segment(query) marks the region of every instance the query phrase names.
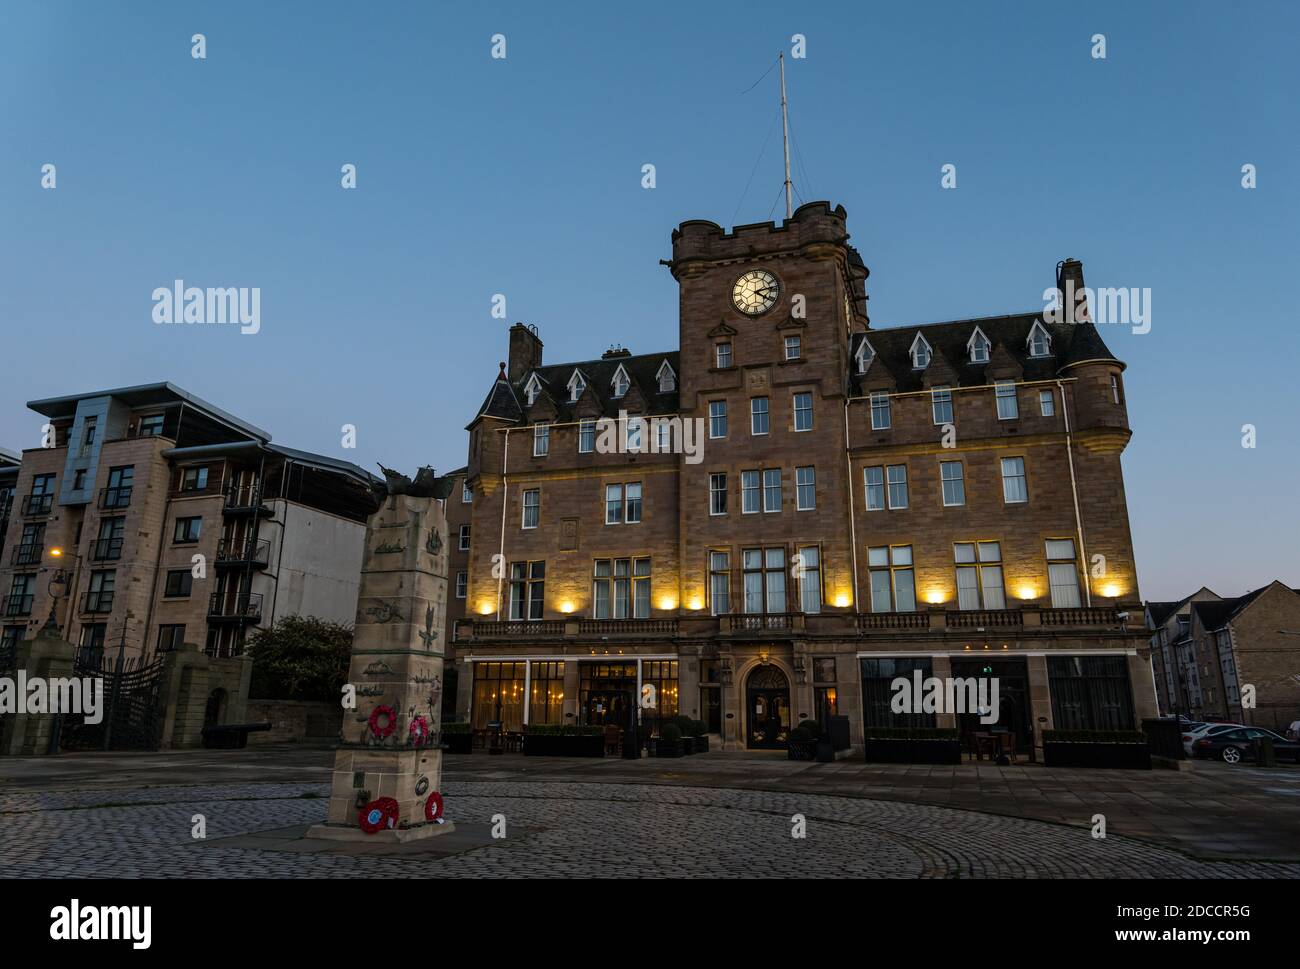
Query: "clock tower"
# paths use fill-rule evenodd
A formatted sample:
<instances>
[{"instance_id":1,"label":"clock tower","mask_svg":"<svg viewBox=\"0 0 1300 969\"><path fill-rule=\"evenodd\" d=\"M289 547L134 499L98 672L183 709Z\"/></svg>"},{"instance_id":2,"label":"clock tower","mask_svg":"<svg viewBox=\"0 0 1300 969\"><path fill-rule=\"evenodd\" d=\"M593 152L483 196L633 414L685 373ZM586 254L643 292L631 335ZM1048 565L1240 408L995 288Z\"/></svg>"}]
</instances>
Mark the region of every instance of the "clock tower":
<instances>
[{"instance_id":1,"label":"clock tower","mask_svg":"<svg viewBox=\"0 0 1300 969\"><path fill-rule=\"evenodd\" d=\"M704 590L706 601L718 570L730 569L735 596L763 595L762 604L700 602L700 608L733 614L851 611L853 584L844 414L852 335L867 328L865 281L868 269L848 242L844 208L817 201L798 208L788 221L735 227L730 233L712 222L686 221L674 232L671 268L680 288L680 412L683 420L696 419L703 430L703 461L680 465L679 540L683 591ZM820 568L820 601L801 602L805 583L767 576L773 569L788 577L795 557L805 552ZM793 663L788 643L770 653L774 664ZM752 572L753 562L761 560L762 579Z\"/></svg>"}]
</instances>

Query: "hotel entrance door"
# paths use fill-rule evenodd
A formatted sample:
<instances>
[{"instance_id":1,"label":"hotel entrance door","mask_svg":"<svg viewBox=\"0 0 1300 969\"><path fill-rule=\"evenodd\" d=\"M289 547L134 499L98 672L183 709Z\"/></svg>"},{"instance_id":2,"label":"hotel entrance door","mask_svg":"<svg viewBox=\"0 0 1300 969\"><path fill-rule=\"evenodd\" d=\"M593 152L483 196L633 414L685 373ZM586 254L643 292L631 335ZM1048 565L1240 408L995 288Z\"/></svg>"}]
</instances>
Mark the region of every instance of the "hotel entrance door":
<instances>
[{"instance_id":1,"label":"hotel entrance door","mask_svg":"<svg viewBox=\"0 0 1300 969\"><path fill-rule=\"evenodd\" d=\"M788 734L790 727L790 696L788 680L783 672L776 666L768 664L756 667L750 674L747 681L747 746L756 749L783 749L787 746Z\"/></svg>"}]
</instances>

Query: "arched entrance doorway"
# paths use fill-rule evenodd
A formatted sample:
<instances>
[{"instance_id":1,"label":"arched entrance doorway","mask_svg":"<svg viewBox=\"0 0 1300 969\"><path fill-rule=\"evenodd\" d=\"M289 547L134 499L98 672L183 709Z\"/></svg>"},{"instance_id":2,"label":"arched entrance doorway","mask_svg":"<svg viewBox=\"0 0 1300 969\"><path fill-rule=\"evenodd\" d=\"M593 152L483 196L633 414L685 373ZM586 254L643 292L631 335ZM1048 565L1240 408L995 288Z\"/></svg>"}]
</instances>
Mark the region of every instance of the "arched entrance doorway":
<instances>
[{"instance_id":1,"label":"arched entrance doorway","mask_svg":"<svg viewBox=\"0 0 1300 969\"><path fill-rule=\"evenodd\" d=\"M751 670L746 683L747 709L747 747L762 749L785 749L790 727L790 694L788 678L780 668L772 664L762 664Z\"/></svg>"}]
</instances>

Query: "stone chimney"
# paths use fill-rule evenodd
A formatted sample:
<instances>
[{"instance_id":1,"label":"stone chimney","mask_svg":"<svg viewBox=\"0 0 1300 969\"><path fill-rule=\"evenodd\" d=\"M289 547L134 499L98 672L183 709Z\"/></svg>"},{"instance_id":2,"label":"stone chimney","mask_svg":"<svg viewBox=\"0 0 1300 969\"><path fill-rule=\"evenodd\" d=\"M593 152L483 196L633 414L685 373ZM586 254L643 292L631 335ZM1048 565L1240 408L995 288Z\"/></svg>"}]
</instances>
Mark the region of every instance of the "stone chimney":
<instances>
[{"instance_id":1,"label":"stone chimney","mask_svg":"<svg viewBox=\"0 0 1300 969\"><path fill-rule=\"evenodd\" d=\"M542 365L543 345L536 327L517 322L509 330L508 378L511 383L516 383L531 370Z\"/></svg>"},{"instance_id":2,"label":"stone chimney","mask_svg":"<svg viewBox=\"0 0 1300 969\"><path fill-rule=\"evenodd\" d=\"M631 350L620 346L613 346L602 354L602 360L631 357Z\"/></svg>"},{"instance_id":3,"label":"stone chimney","mask_svg":"<svg viewBox=\"0 0 1300 969\"><path fill-rule=\"evenodd\" d=\"M1057 275L1057 289L1061 296L1060 305L1066 313L1066 320L1072 322L1082 322L1090 319L1086 297L1082 261L1068 257L1058 264ZM1082 303L1081 309L1075 309ZM1073 305L1068 301L1072 299Z\"/></svg>"}]
</instances>

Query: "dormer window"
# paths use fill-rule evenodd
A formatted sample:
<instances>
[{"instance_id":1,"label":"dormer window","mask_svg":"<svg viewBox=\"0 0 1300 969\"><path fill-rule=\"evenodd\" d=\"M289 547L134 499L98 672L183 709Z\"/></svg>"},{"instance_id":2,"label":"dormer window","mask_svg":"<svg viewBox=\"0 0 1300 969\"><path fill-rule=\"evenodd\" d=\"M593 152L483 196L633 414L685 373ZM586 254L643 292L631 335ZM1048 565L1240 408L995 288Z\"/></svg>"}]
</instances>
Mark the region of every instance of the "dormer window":
<instances>
[{"instance_id":1,"label":"dormer window","mask_svg":"<svg viewBox=\"0 0 1300 969\"><path fill-rule=\"evenodd\" d=\"M530 377L525 387L524 394L529 406L533 405L536 401L541 391L541 384L539 379L534 372Z\"/></svg>"},{"instance_id":2,"label":"dormer window","mask_svg":"<svg viewBox=\"0 0 1300 969\"><path fill-rule=\"evenodd\" d=\"M615 373L611 381L612 387L612 396L615 398L621 398L625 396L630 387L630 379L622 365L620 364Z\"/></svg>"},{"instance_id":3,"label":"dormer window","mask_svg":"<svg viewBox=\"0 0 1300 969\"><path fill-rule=\"evenodd\" d=\"M675 373L667 360L664 360L656 375L660 394L674 391L676 388L676 377Z\"/></svg>"},{"instance_id":4,"label":"dormer window","mask_svg":"<svg viewBox=\"0 0 1300 969\"><path fill-rule=\"evenodd\" d=\"M856 368L858 373L865 373L868 369L875 355L874 350L866 339L863 339L859 345L855 355Z\"/></svg>"},{"instance_id":5,"label":"dormer window","mask_svg":"<svg viewBox=\"0 0 1300 969\"><path fill-rule=\"evenodd\" d=\"M991 343L977 326L967 345L970 363L980 364L988 362Z\"/></svg>"},{"instance_id":6,"label":"dormer window","mask_svg":"<svg viewBox=\"0 0 1300 969\"><path fill-rule=\"evenodd\" d=\"M910 351L914 370L923 370L929 365L932 355L931 347L922 335L918 333L912 344Z\"/></svg>"},{"instance_id":7,"label":"dormer window","mask_svg":"<svg viewBox=\"0 0 1300 969\"><path fill-rule=\"evenodd\" d=\"M1045 357L1051 355L1051 336L1041 322L1035 321L1027 340L1030 357Z\"/></svg>"},{"instance_id":8,"label":"dormer window","mask_svg":"<svg viewBox=\"0 0 1300 969\"><path fill-rule=\"evenodd\" d=\"M575 370L571 376L567 386L568 386L571 402L576 402L582 395L586 388L586 381L580 371Z\"/></svg>"}]
</instances>

